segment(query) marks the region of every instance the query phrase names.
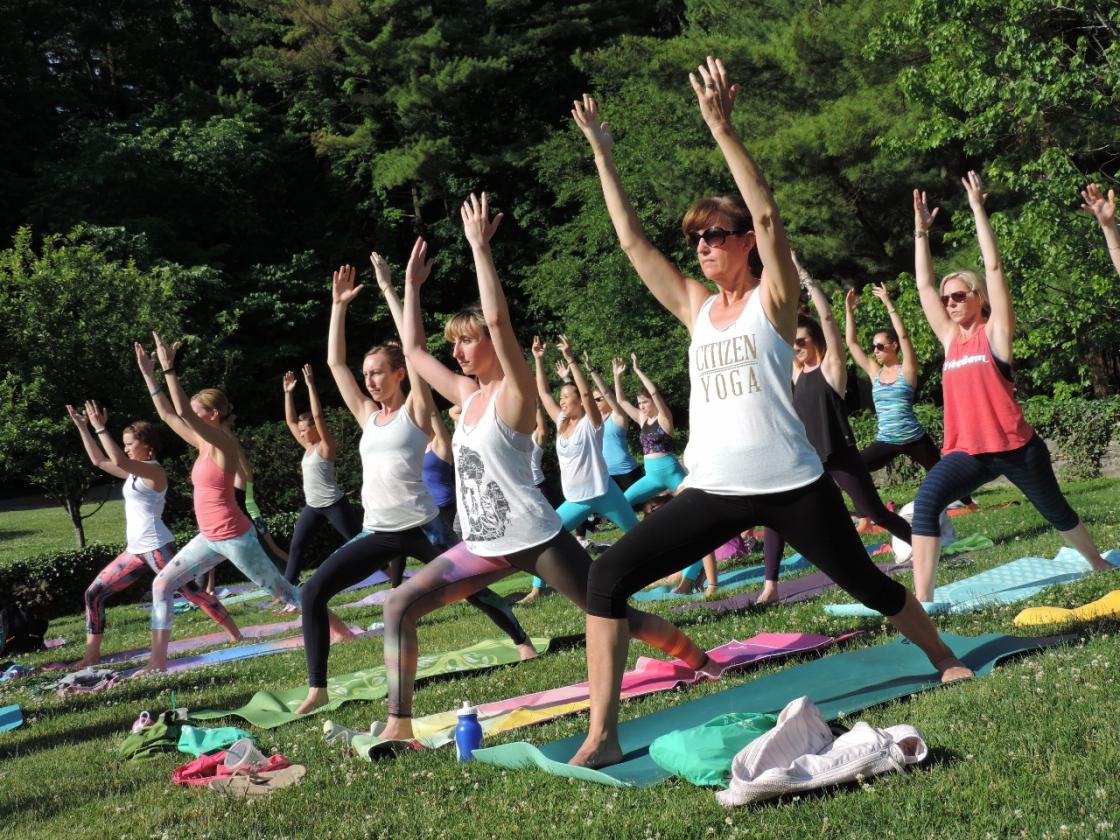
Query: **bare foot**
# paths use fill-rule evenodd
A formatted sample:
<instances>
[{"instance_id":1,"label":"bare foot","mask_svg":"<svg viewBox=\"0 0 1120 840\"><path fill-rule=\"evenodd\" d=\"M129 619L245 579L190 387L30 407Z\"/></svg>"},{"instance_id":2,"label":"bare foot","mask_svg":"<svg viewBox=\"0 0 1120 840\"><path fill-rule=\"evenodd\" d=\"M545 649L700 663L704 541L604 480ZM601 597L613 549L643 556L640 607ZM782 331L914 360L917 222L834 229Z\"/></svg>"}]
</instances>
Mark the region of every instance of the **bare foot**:
<instances>
[{"instance_id":1,"label":"bare foot","mask_svg":"<svg viewBox=\"0 0 1120 840\"><path fill-rule=\"evenodd\" d=\"M354 635L348 628L344 631L331 628L330 635L330 640L332 644L348 642L354 639Z\"/></svg>"},{"instance_id":2,"label":"bare foot","mask_svg":"<svg viewBox=\"0 0 1120 840\"><path fill-rule=\"evenodd\" d=\"M709 656L707 656L704 663L699 667L695 669L698 673L705 675L712 680L718 679L723 674L724 666L714 660Z\"/></svg>"},{"instance_id":3,"label":"bare foot","mask_svg":"<svg viewBox=\"0 0 1120 840\"><path fill-rule=\"evenodd\" d=\"M714 597L719 594L718 584L712 583L705 583L704 594L705 599Z\"/></svg>"},{"instance_id":4,"label":"bare foot","mask_svg":"<svg viewBox=\"0 0 1120 840\"><path fill-rule=\"evenodd\" d=\"M294 711L295 714L307 714L327 704L329 699L326 688L309 688L307 698Z\"/></svg>"},{"instance_id":5,"label":"bare foot","mask_svg":"<svg viewBox=\"0 0 1120 840\"><path fill-rule=\"evenodd\" d=\"M766 580L759 595L754 602L754 606L764 606L778 601L779 597L777 582Z\"/></svg>"},{"instance_id":6,"label":"bare foot","mask_svg":"<svg viewBox=\"0 0 1120 840\"><path fill-rule=\"evenodd\" d=\"M517 646L521 662L537 657L538 656L538 652L530 640Z\"/></svg>"},{"instance_id":7,"label":"bare foot","mask_svg":"<svg viewBox=\"0 0 1120 840\"><path fill-rule=\"evenodd\" d=\"M973 677L975 673L965 665L960 660L953 656L944 659L935 664L941 675L941 681L943 684L957 681Z\"/></svg>"},{"instance_id":8,"label":"bare foot","mask_svg":"<svg viewBox=\"0 0 1120 840\"><path fill-rule=\"evenodd\" d=\"M691 594L697 587L699 581L693 581L686 577L682 577L680 583L671 591L675 594Z\"/></svg>"},{"instance_id":9,"label":"bare foot","mask_svg":"<svg viewBox=\"0 0 1120 840\"><path fill-rule=\"evenodd\" d=\"M568 763L575 766L582 766L594 769L610 766L621 762L624 756L616 736L607 740L593 739L589 734L588 738Z\"/></svg>"},{"instance_id":10,"label":"bare foot","mask_svg":"<svg viewBox=\"0 0 1120 840\"><path fill-rule=\"evenodd\" d=\"M861 517L858 521L856 528L857 532L862 535L870 532L873 526L869 519L865 517Z\"/></svg>"},{"instance_id":11,"label":"bare foot","mask_svg":"<svg viewBox=\"0 0 1120 840\"><path fill-rule=\"evenodd\" d=\"M1102 558L1097 558L1097 559L1090 561L1094 571L1098 572L1111 571L1117 568L1117 567Z\"/></svg>"},{"instance_id":12,"label":"bare foot","mask_svg":"<svg viewBox=\"0 0 1120 840\"><path fill-rule=\"evenodd\" d=\"M524 605L532 603L542 596L541 588L533 587L525 596L516 602L517 605Z\"/></svg>"},{"instance_id":13,"label":"bare foot","mask_svg":"<svg viewBox=\"0 0 1120 840\"><path fill-rule=\"evenodd\" d=\"M383 730L376 736L385 740L410 740L414 738L413 729L411 723L411 719L406 719L390 717Z\"/></svg>"},{"instance_id":14,"label":"bare foot","mask_svg":"<svg viewBox=\"0 0 1120 840\"><path fill-rule=\"evenodd\" d=\"M141 678L157 674L163 674L166 670L166 663L151 663L140 668L132 674L130 678Z\"/></svg>"},{"instance_id":15,"label":"bare foot","mask_svg":"<svg viewBox=\"0 0 1120 840\"><path fill-rule=\"evenodd\" d=\"M100 655L94 656L87 655L80 660L72 664L70 667L77 669L82 669L100 664L101 660Z\"/></svg>"},{"instance_id":16,"label":"bare foot","mask_svg":"<svg viewBox=\"0 0 1120 840\"><path fill-rule=\"evenodd\" d=\"M226 633L229 643L235 643L239 642L244 638L240 630L235 631L231 631L227 630Z\"/></svg>"}]
</instances>

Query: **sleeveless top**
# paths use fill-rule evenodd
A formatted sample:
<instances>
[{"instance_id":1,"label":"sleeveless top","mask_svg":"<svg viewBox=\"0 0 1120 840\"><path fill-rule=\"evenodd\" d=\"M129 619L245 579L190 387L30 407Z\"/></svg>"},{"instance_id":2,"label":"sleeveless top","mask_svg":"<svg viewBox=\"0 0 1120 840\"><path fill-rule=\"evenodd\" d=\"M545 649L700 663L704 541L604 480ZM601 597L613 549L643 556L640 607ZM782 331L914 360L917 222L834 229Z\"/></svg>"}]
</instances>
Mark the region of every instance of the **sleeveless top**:
<instances>
[{"instance_id":1,"label":"sleeveless top","mask_svg":"<svg viewBox=\"0 0 1120 840\"><path fill-rule=\"evenodd\" d=\"M157 491L149 487L140 476L132 475L125 479L122 491L126 529L126 552L136 555L141 555L155 550L174 541L174 536L162 520L162 514L165 506L166 488L162 491ZM156 460L147 463L158 463Z\"/></svg>"},{"instance_id":2,"label":"sleeveless top","mask_svg":"<svg viewBox=\"0 0 1120 840\"><path fill-rule=\"evenodd\" d=\"M456 470L456 494L463 539L470 551L482 557L498 557L543 544L558 534L563 524L555 511L535 485L531 461L535 444L531 435L509 428L496 413L497 393L492 398L474 428L468 428L465 421L471 404L482 392L477 390L465 402L461 419L452 438Z\"/></svg>"},{"instance_id":3,"label":"sleeveless top","mask_svg":"<svg viewBox=\"0 0 1120 840\"><path fill-rule=\"evenodd\" d=\"M376 421L383 411L379 410L368 418L359 445L363 472L362 501L364 510L363 531L400 532L430 522L439 512L422 479L422 460L429 439L416 425L403 406L385 426L379 426Z\"/></svg>"},{"instance_id":4,"label":"sleeveless top","mask_svg":"<svg viewBox=\"0 0 1120 840\"><path fill-rule=\"evenodd\" d=\"M610 475L624 475L638 468L639 464L629 450L626 430L608 417L602 420L603 432L602 453Z\"/></svg>"},{"instance_id":5,"label":"sleeveless top","mask_svg":"<svg viewBox=\"0 0 1120 840\"><path fill-rule=\"evenodd\" d=\"M534 485L538 486L544 483L545 479L542 466L544 453L544 449L534 441L531 458L531 462L533 481Z\"/></svg>"},{"instance_id":6,"label":"sleeveless top","mask_svg":"<svg viewBox=\"0 0 1120 840\"><path fill-rule=\"evenodd\" d=\"M424 484L436 505L442 509L455 501L454 483L455 485L454 466L444 461L433 450L427 450L424 454L422 465L422 475Z\"/></svg>"},{"instance_id":7,"label":"sleeveless top","mask_svg":"<svg viewBox=\"0 0 1120 840\"><path fill-rule=\"evenodd\" d=\"M557 418L556 448L563 492L566 500L575 502L589 500L601 496L607 492L609 476L601 448L603 425L596 430L586 414L576 423L570 438L560 433L560 428L567 416L562 411Z\"/></svg>"},{"instance_id":8,"label":"sleeveless top","mask_svg":"<svg viewBox=\"0 0 1120 840\"><path fill-rule=\"evenodd\" d=\"M849 424L847 410L842 398L824 377L822 369L818 366L814 370L802 373L793 387L793 405L805 428L806 435L822 462L826 462L832 453L855 447L855 439Z\"/></svg>"},{"instance_id":9,"label":"sleeveless top","mask_svg":"<svg viewBox=\"0 0 1120 840\"><path fill-rule=\"evenodd\" d=\"M641 425L640 440L644 455L672 453L673 437L665 431L657 419L653 419Z\"/></svg>"},{"instance_id":10,"label":"sleeveless top","mask_svg":"<svg viewBox=\"0 0 1120 840\"><path fill-rule=\"evenodd\" d=\"M822 464L806 438L804 427L792 406L791 379L794 351L771 324L761 305L761 290L754 291L737 320L721 330L712 325L709 312L716 296L707 299L697 314L689 349L690 399L690 437L683 457L689 474L682 485L721 495L750 495L774 493L804 487L822 476Z\"/></svg>"},{"instance_id":11,"label":"sleeveless top","mask_svg":"<svg viewBox=\"0 0 1120 840\"><path fill-rule=\"evenodd\" d=\"M1015 398L1008 365L997 360L991 350L984 324L968 341L956 336L947 351L942 374L944 401L944 438L943 453L961 451L972 455L1011 451L1026 445L1034 435L1034 431L1026 421L1020 406ZM1000 371L1000 364L1009 372Z\"/></svg>"},{"instance_id":12,"label":"sleeveless top","mask_svg":"<svg viewBox=\"0 0 1120 840\"><path fill-rule=\"evenodd\" d=\"M225 540L240 536L252 528L251 520L237 505L234 495L235 472L221 469L210 456L213 448L210 444L202 442L199 448L199 454L192 468L191 477L194 490L193 499L195 513L201 533L207 540Z\"/></svg>"},{"instance_id":13,"label":"sleeveless top","mask_svg":"<svg viewBox=\"0 0 1120 840\"><path fill-rule=\"evenodd\" d=\"M323 458L319 452L317 444L308 449L301 460L301 466L305 501L308 506L315 508L326 508L338 502L344 495L337 482L334 461Z\"/></svg>"},{"instance_id":14,"label":"sleeveless top","mask_svg":"<svg viewBox=\"0 0 1120 840\"><path fill-rule=\"evenodd\" d=\"M895 381L890 383L881 382L881 368L872 381L872 397L877 417L877 431L876 440L893 444L905 444L918 440L927 433L914 414L915 389L904 377L900 368Z\"/></svg>"}]
</instances>

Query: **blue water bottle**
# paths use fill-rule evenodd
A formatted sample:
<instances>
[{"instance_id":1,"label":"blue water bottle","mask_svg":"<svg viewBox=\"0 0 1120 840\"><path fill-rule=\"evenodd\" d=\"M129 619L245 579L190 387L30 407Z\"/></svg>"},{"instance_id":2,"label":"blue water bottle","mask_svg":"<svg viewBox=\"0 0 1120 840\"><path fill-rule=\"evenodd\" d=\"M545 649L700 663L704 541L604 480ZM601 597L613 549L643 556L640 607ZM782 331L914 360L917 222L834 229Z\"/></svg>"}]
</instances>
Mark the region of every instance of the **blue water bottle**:
<instances>
[{"instance_id":1,"label":"blue water bottle","mask_svg":"<svg viewBox=\"0 0 1120 840\"><path fill-rule=\"evenodd\" d=\"M456 746L457 760L461 762L471 760L473 756L473 751L481 746L483 735L482 729L477 716L477 709L465 700L458 714L458 723L455 729L454 736Z\"/></svg>"}]
</instances>

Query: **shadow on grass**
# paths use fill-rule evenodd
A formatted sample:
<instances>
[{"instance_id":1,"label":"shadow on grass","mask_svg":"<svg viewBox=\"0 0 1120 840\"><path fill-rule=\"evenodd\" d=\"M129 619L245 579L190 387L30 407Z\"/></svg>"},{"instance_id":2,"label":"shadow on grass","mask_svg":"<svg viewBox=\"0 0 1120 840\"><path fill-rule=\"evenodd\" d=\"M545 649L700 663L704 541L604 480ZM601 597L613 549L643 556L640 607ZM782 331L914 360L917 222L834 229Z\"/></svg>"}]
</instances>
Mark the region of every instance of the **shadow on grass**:
<instances>
[{"instance_id":1,"label":"shadow on grass","mask_svg":"<svg viewBox=\"0 0 1120 840\"><path fill-rule=\"evenodd\" d=\"M36 535L40 532L26 529L5 529L0 531L0 542L18 539Z\"/></svg>"}]
</instances>

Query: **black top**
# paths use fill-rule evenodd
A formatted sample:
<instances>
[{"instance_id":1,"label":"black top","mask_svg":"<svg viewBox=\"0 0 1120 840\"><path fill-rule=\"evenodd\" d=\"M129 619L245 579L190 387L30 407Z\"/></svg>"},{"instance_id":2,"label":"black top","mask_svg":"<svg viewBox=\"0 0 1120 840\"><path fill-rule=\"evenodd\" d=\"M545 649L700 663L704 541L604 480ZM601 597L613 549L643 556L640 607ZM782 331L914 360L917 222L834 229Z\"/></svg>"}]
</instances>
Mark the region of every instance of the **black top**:
<instances>
[{"instance_id":1,"label":"black top","mask_svg":"<svg viewBox=\"0 0 1120 840\"><path fill-rule=\"evenodd\" d=\"M831 454L847 448L855 447L855 440L848 421L848 412L842 397L828 383L819 366L813 370L802 373L795 384L793 391L793 405L805 428L808 439L816 451L822 462L826 462Z\"/></svg>"}]
</instances>

